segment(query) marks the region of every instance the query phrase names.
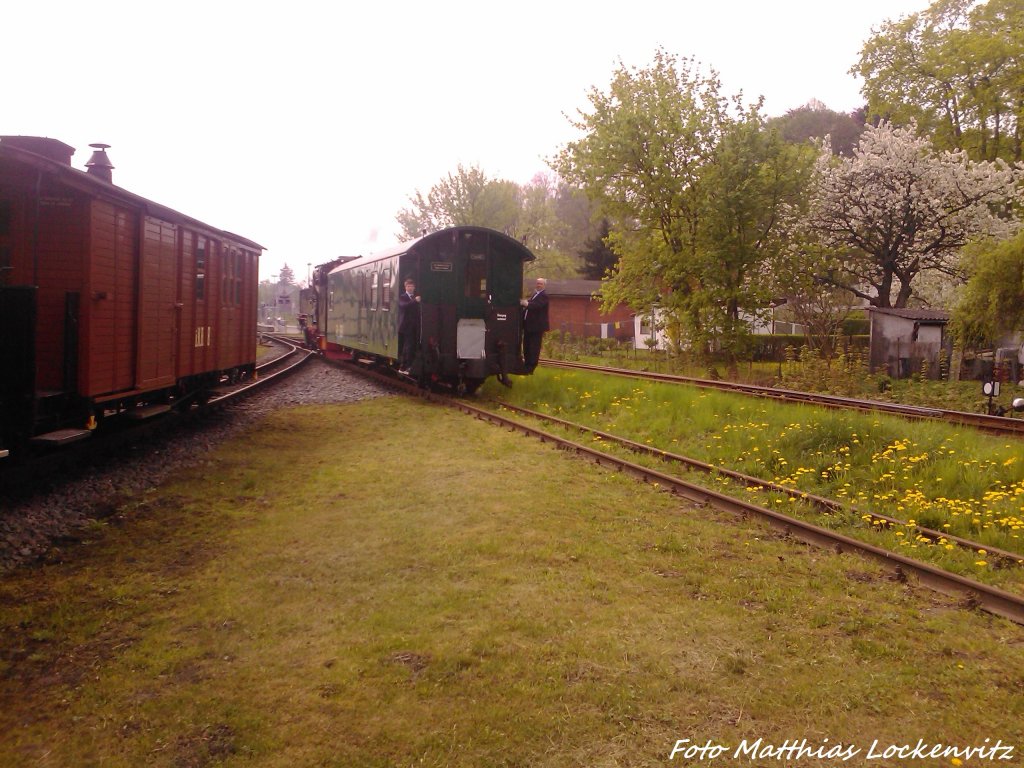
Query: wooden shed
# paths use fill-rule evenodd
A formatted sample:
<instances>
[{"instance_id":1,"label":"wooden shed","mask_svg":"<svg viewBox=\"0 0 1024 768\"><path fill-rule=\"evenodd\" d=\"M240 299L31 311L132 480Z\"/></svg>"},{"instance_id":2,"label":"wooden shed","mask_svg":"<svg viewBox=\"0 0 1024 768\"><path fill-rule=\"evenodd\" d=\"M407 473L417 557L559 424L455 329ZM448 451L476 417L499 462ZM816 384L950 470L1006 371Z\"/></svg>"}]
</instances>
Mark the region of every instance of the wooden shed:
<instances>
[{"instance_id":1,"label":"wooden shed","mask_svg":"<svg viewBox=\"0 0 1024 768\"><path fill-rule=\"evenodd\" d=\"M884 370L894 378L908 378L915 373L923 373L927 378L938 379L940 375L940 360L945 350L945 359L949 360L952 350L952 342L945 330L950 318L950 312L943 310L903 308L873 308L868 308L870 321L870 370L875 371Z\"/></svg>"}]
</instances>

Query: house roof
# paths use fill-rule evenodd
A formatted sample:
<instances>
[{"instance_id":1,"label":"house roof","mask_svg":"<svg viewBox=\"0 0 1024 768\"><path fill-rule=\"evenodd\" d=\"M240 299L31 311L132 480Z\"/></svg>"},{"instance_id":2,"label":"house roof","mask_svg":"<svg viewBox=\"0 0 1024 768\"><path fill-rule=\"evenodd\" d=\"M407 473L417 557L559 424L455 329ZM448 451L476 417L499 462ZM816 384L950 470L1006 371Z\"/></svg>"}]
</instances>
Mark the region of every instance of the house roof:
<instances>
[{"instance_id":1,"label":"house roof","mask_svg":"<svg viewBox=\"0 0 1024 768\"><path fill-rule=\"evenodd\" d=\"M909 320L920 322L940 324L947 323L950 319L951 315L949 311L918 308L887 308L867 307L870 312L898 317Z\"/></svg>"}]
</instances>

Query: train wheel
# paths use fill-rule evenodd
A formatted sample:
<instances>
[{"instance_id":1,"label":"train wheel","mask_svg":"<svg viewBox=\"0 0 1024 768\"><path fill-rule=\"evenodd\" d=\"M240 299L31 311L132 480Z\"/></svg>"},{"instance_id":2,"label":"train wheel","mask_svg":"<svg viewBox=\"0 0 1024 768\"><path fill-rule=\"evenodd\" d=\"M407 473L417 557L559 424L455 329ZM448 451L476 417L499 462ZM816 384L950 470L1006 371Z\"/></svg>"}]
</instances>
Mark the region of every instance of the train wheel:
<instances>
[{"instance_id":1,"label":"train wheel","mask_svg":"<svg viewBox=\"0 0 1024 768\"><path fill-rule=\"evenodd\" d=\"M475 393L483 383L483 379L460 379L456 389L458 396L467 396Z\"/></svg>"}]
</instances>

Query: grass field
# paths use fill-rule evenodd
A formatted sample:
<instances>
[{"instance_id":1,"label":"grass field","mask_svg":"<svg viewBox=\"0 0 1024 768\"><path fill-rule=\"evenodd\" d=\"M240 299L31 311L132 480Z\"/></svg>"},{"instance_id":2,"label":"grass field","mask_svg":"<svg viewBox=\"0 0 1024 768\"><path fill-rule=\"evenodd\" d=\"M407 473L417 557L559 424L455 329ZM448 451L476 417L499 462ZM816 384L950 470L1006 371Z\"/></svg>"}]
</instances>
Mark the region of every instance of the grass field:
<instances>
[{"instance_id":1,"label":"grass field","mask_svg":"<svg viewBox=\"0 0 1024 768\"><path fill-rule=\"evenodd\" d=\"M1012 746L1015 765L1024 746L1024 628L955 605L929 592L891 580L870 563L803 547L746 520L698 508L535 442L423 403L387 398L359 404L277 412L248 436L201 459L194 469L128 503L61 562L23 569L0 580L0 766L650 766L696 764L670 755L679 740L726 746L715 765L958 765L953 758L911 762L867 756L892 745ZM761 739L761 749L795 740L820 751L838 743L860 751L847 761L753 757L736 749Z\"/></svg>"}]
</instances>

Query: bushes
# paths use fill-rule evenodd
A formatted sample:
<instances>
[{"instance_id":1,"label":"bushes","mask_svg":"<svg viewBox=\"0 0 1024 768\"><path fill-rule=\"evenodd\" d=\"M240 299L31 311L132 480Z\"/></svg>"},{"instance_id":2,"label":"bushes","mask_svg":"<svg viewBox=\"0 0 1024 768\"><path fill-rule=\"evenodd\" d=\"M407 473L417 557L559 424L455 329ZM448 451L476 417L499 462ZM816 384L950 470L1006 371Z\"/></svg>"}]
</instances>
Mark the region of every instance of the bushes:
<instances>
[{"instance_id":1,"label":"bushes","mask_svg":"<svg viewBox=\"0 0 1024 768\"><path fill-rule=\"evenodd\" d=\"M613 338L603 338L592 336L578 337L567 331L555 330L545 334L542 353L547 356L565 360L578 360L582 357L597 357L616 356L624 351L632 352L632 340L620 341Z\"/></svg>"},{"instance_id":2,"label":"bushes","mask_svg":"<svg viewBox=\"0 0 1024 768\"><path fill-rule=\"evenodd\" d=\"M786 361L786 348L800 349L808 346L807 338L802 335L777 335L755 336L751 337L751 359L755 362L775 362ZM842 349L842 353L848 356L852 354L858 354L869 347L869 335L848 334L844 333L842 337L836 338L833 342L835 348Z\"/></svg>"},{"instance_id":3,"label":"bushes","mask_svg":"<svg viewBox=\"0 0 1024 768\"><path fill-rule=\"evenodd\" d=\"M881 382L869 373L867 350L863 348L845 350L830 360L825 359L817 352L804 345L798 350L787 346L785 363L782 367L782 385L787 388L813 392L826 392L843 396L865 396L883 391Z\"/></svg>"}]
</instances>

